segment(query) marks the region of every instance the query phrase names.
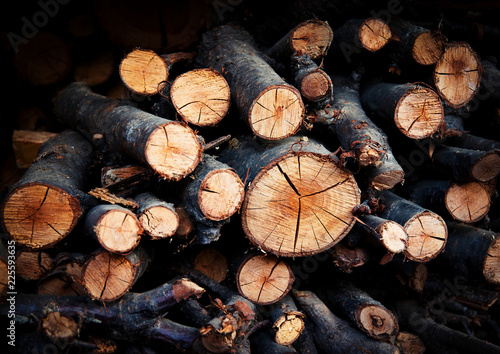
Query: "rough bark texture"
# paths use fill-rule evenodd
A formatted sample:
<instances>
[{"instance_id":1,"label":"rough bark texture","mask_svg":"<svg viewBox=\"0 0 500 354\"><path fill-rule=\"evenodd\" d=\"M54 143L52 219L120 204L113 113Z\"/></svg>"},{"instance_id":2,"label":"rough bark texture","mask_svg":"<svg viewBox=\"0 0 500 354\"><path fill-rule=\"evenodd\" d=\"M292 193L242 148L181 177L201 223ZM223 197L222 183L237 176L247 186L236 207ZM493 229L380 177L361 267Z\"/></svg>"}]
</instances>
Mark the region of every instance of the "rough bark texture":
<instances>
[{"instance_id":1,"label":"rough bark texture","mask_svg":"<svg viewBox=\"0 0 500 354\"><path fill-rule=\"evenodd\" d=\"M303 97L310 101L314 109L322 109L333 102L333 98L332 83L331 79L312 59L309 55L299 52L291 57L291 70L294 77L295 86L298 88L302 96Z\"/></svg>"},{"instance_id":2,"label":"rough bark texture","mask_svg":"<svg viewBox=\"0 0 500 354\"><path fill-rule=\"evenodd\" d=\"M357 83L345 77L336 76L332 78L334 87L333 92L335 99L332 108L338 111L339 113L330 129L334 130L341 144L342 148L346 151L353 151L360 166L377 165L379 161L385 159L387 152L391 150L388 144L386 134L371 121L366 115L361 105Z\"/></svg>"},{"instance_id":3,"label":"rough bark texture","mask_svg":"<svg viewBox=\"0 0 500 354\"><path fill-rule=\"evenodd\" d=\"M496 151L485 151L468 149L443 145L439 145L435 150L432 156L433 162L438 168L440 168L450 175L455 181L470 181L487 182L497 177L500 172L500 152Z\"/></svg>"},{"instance_id":4,"label":"rough bark texture","mask_svg":"<svg viewBox=\"0 0 500 354\"><path fill-rule=\"evenodd\" d=\"M34 249L46 248L53 245L63 239L72 231L80 217L92 203L92 198L84 192L89 169L92 161L92 145L79 134L73 131L65 131L52 139L48 140L40 149L36 160L10 192L2 204L1 217L4 229L19 247Z\"/></svg>"},{"instance_id":5,"label":"rough bark texture","mask_svg":"<svg viewBox=\"0 0 500 354\"><path fill-rule=\"evenodd\" d=\"M367 352L374 353L399 353L398 349L390 344L377 341L366 336L366 335L350 326L348 322L341 319L334 315L324 303L313 293L309 291L294 291L294 296L297 302L314 324L314 337L319 347L326 352L353 353Z\"/></svg>"},{"instance_id":6,"label":"rough bark texture","mask_svg":"<svg viewBox=\"0 0 500 354\"><path fill-rule=\"evenodd\" d=\"M57 116L66 124L80 131L96 144L104 145L111 151L122 154L148 165L161 176L169 180L179 180L194 170L200 159L202 150L199 140L191 129L178 122L158 117L134 107L126 105L124 101L112 100L94 93L85 85L81 83L71 83L57 98L55 106Z\"/></svg>"},{"instance_id":7,"label":"rough bark texture","mask_svg":"<svg viewBox=\"0 0 500 354\"><path fill-rule=\"evenodd\" d=\"M366 112L370 115L389 122L394 122L397 128L405 135L414 139L420 139L428 137L435 133L444 126L444 110L439 96L430 88L416 84L400 84L373 82L364 85L361 91L361 102Z\"/></svg>"},{"instance_id":8,"label":"rough bark texture","mask_svg":"<svg viewBox=\"0 0 500 354\"><path fill-rule=\"evenodd\" d=\"M262 138L272 140L278 140L296 133L302 123L304 112L304 107L300 94L297 89L289 85L278 76L267 62L263 54L256 49L256 45L252 37L245 31L235 26L225 25L214 29L204 34L198 54L197 60L202 67L211 67L223 74L230 86L233 101L237 106L241 116L250 126L254 134Z\"/></svg>"},{"instance_id":9,"label":"rough bark texture","mask_svg":"<svg viewBox=\"0 0 500 354\"><path fill-rule=\"evenodd\" d=\"M407 245L405 253L409 259L419 262L425 262L436 257L444 248L447 240L447 228L443 219L438 215L412 202L400 197L389 191L383 191L382 196L385 207L384 211L379 216L396 222L404 227L408 237Z\"/></svg>"},{"instance_id":10,"label":"rough bark texture","mask_svg":"<svg viewBox=\"0 0 500 354\"><path fill-rule=\"evenodd\" d=\"M100 244L104 248L110 252L122 254L126 254L132 251L139 244L143 230L142 226L135 213L121 206L108 204L101 204L94 207L87 213L84 226L87 233L96 239Z\"/></svg>"},{"instance_id":11,"label":"rough bark texture","mask_svg":"<svg viewBox=\"0 0 500 354\"><path fill-rule=\"evenodd\" d=\"M404 181L404 171L403 169L394 156L391 149L388 149L381 157L378 164L367 166L364 172L367 180L367 184L368 188L372 188L379 191L390 189Z\"/></svg>"},{"instance_id":12,"label":"rough bark texture","mask_svg":"<svg viewBox=\"0 0 500 354\"><path fill-rule=\"evenodd\" d=\"M408 236L403 227L399 224L390 220L387 220L374 215L363 215L359 217L361 223L356 224L352 231L365 234L382 246L390 253L397 253L402 252L406 249L406 245L408 241Z\"/></svg>"},{"instance_id":13,"label":"rough bark texture","mask_svg":"<svg viewBox=\"0 0 500 354\"><path fill-rule=\"evenodd\" d=\"M280 142L263 146L249 140L241 140L231 148L221 154L221 160L226 162L235 169L242 180L246 181L246 196L241 211L243 229L250 240L263 250L281 256L303 256L318 253L332 246L345 236L354 223L353 207L359 204L359 190L351 173L339 165L337 160L320 144L310 139L302 140L297 136Z\"/></svg>"},{"instance_id":14,"label":"rough bark texture","mask_svg":"<svg viewBox=\"0 0 500 354\"><path fill-rule=\"evenodd\" d=\"M278 343L274 341L272 336L269 332L265 331L261 331L253 336L252 337L251 341L253 352L263 354L290 354L297 353L295 349Z\"/></svg>"},{"instance_id":15,"label":"rough bark texture","mask_svg":"<svg viewBox=\"0 0 500 354\"><path fill-rule=\"evenodd\" d=\"M341 281L333 284L329 288L325 287L318 294L333 311L340 316L346 319L368 335L377 340L387 340L398 333L399 327L397 320L393 313L382 304L375 300L362 290L350 283Z\"/></svg>"},{"instance_id":16,"label":"rough bark texture","mask_svg":"<svg viewBox=\"0 0 500 354\"><path fill-rule=\"evenodd\" d=\"M448 221L449 239L442 257L459 274L471 279L474 279L482 274L487 281L496 284L500 284L500 274L499 270L500 264L500 248L497 241L498 235L496 232L490 231L476 227Z\"/></svg>"}]
</instances>

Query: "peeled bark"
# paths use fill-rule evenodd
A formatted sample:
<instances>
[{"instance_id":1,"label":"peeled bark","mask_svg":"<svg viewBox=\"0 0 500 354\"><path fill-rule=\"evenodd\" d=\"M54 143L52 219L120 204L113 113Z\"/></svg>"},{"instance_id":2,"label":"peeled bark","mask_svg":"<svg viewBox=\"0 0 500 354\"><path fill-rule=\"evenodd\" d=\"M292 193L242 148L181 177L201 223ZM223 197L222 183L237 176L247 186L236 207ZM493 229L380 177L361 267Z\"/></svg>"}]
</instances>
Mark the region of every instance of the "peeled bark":
<instances>
[{"instance_id":1,"label":"peeled bark","mask_svg":"<svg viewBox=\"0 0 500 354\"><path fill-rule=\"evenodd\" d=\"M94 93L85 85L81 83L72 83L60 93L56 100L55 106L56 114L66 124L80 131L96 144L104 144L109 151L127 156L150 166L159 176L169 180L177 181L193 171L200 160L202 150L199 140L192 130L178 122L161 118L131 106L126 105L123 101L113 100Z\"/></svg>"},{"instance_id":2,"label":"peeled bark","mask_svg":"<svg viewBox=\"0 0 500 354\"><path fill-rule=\"evenodd\" d=\"M273 140L278 140L296 133L303 121L304 107L300 94L297 89L289 85L278 76L267 62L263 54L256 49L256 45L252 37L241 28L229 25L225 25L214 29L204 34L198 54L197 60L202 67L209 67L213 68L222 74L229 84L233 100L239 109L240 117L248 123L254 134L264 139Z\"/></svg>"},{"instance_id":3,"label":"peeled bark","mask_svg":"<svg viewBox=\"0 0 500 354\"><path fill-rule=\"evenodd\" d=\"M431 89L425 86L409 83L405 84L381 83L373 82L365 85L361 91L361 102L364 109L369 115L374 116L387 122L394 122L397 128L406 136L413 139L423 139L432 135L444 126L444 110L439 96Z\"/></svg>"},{"instance_id":4,"label":"peeled bark","mask_svg":"<svg viewBox=\"0 0 500 354\"><path fill-rule=\"evenodd\" d=\"M306 256L326 250L341 240L354 224L353 207L359 204L359 190L351 172L339 165L338 161L320 144L310 139L305 140L295 137L265 146L257 144L250 140L242 140L221 154L220 159L226 162L235 169L242 180L246 181L246 197L241 209L242 226L248 238L261 249L279 256Z\"/></svg>"},{"instance_id":5,"label":"peeled bark","mask_svg":"<svg viewBox=\"0 0 500 354\"><path fill-rule=\"evenodd\" d=\"M385 207L380 216L386 219L395 221L403 226L408 236L405 254L411 260L418 262L426 262L436 257L444 249L447 239L447 228L445 222L439 215L428 210L389 191L383 191L382 196Z\"/></svg>"},{"instance_id":6,"label":"peeled bark","mask_svg":"<svg viewBox=\"0 0 500 354\"><path fill-rule=\"evenodd\" d=\"M1 217L4 229L19 247L24 247L30 249L40 249L49 247L62 240L72 231L80 217L91 204L92 200L90 196L83 192L92 160L92 145L75 131L65 131L52 139L48 140L40 149L36 160L10 192L2 204Z\"/></svg>"}]
</instances>

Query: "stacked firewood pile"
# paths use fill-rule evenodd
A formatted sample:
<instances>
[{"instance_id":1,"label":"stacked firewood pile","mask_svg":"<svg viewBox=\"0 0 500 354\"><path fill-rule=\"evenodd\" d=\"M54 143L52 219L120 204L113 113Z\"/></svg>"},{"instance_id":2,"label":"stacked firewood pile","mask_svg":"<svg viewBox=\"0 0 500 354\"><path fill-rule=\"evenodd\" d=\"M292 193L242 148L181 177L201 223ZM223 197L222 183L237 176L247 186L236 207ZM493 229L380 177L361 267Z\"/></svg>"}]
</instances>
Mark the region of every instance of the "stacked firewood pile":
<instances>
[{"instance_id":1,"label":"stacked firewood pile","mask_svg":"<svg viewBox=\"0 0 500 354\"><path fill-rule=\"evenodd\" d=\"M75 75L54 90L50 103L56 123L35 132L34 114L20 119L11 140L21 175L4 193L0 216L5 235L0 246L1 315L13 319L15 348L20 352L55 352L316 353L500 353L499 303L500 259L497 177L500 173L500 142L498 135L500 73L493 58L481 57L469 42L449 38L446 32L394 16L386 20L373 16L334 24L315 18L297 22L271 46L240 24L228 23L206 29L191 51L162 52L153 45L126 49L116 65L103 56L85 74ZM31 70L28 80L36 87L55 83L66 61L57 59L49 75ZM103 87L115 68L121 88ZM30 62L25 51L17 62ZM44 38L53 50L55 38Z\"/></svg>"}]
</instances>

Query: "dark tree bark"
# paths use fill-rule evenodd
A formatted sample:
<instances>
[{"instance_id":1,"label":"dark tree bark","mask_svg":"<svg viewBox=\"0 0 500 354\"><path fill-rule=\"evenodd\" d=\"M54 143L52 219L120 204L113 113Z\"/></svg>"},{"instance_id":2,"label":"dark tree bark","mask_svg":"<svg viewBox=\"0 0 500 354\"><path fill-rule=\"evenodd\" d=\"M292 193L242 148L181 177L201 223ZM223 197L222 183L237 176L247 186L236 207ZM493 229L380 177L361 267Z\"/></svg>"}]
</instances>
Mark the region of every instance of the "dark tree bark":
<instances>
[{"instance_id":1,"label":"dark tree bark","mask_svg":"<svg viewBox=\"0 0 500 354\"><path fill-rule=\"evenodd\" d=\"M27 170L17 184L12 187L1 208L1 217L4 229L19 247L34 249L47 248L64 239L74 228L80 218L95 202L89 195L84 192L89 174L92 161L92 145L82 136L76 132L68 130L49 140L40 149L38 155L32 166Z\"/></svg>"}]
</instances>

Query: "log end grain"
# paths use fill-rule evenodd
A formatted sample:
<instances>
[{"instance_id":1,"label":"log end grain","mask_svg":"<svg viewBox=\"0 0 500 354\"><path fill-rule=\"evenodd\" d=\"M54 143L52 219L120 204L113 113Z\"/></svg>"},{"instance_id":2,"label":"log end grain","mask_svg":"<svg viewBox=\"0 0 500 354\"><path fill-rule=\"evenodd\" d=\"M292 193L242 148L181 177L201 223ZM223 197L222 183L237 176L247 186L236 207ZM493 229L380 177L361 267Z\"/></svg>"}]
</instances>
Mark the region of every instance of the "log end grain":
<instances>
[{"instance_id":1,"label":"log end grain","mask_svg":"<svg viewBox=\"0 0 500 354\"><path fill-rule=\"evenodd\" d=\"M446 43L446 37L439 32L435 31L426 31L417 36L414 42L412 50L412 54L413 58L418 64L423 65L432 65L436 63L439 59L444 51Z\"/></svg>"},{"instance_id":2,"label":"log end grain","mask_svg":"<svg viewBox=\"0 0 500 354\"><path fill-rule=\"evenodd\" d=\"M476 161L473 165L471 169L471 176L476 180L482 182L487 182L497 177L500 173L500 153L497 151L492 151L487 153L486 153Z\"/></svg>"},{"instance_id":3,"label":"log end grain","mask_svg":"<svg viewBox=\"0 0 500 354\"><path fill-rule=\"evenodd\" d=\"M481 183L475 182L471 182L467 183L455 183L446 190L445 197L445 204L448 211L455 220L466 223L473 223L481 219L486 216L490 208L491 202L489 193Z\"/></svg>"},{"instance_id":4,"label":"log end grain","mask_svg":"<svg viewBox=\"0 0 500 354\"><path fill-rule=\"evenodd\" d=\"M279 318L274 322L273 327L275 331L275 340L278 344L283 345L290 345L298 339L305 327L304 319L304 313L297 311L289 311Z\"/></svg>"},{"instance_id":5,"label":"log end grain","mask_svg":"<svg viewBox=\"0 0 500 354\"><path fill-rule=\"evenodd\" d=\"M237 174L233 171L229 169L218 169L209 172L202 182L200 187L200 191L198 195L198 200L201 211L207 219L218 221L227 219L239 209L243 201L245 193L243 183Z\"/></svg>"},{"instance_id":6,"label":"log end grain","mask_svg":"<svg viewBox=\"0 0 500 354\"><path fill-rule=\"evenodd\" d=\"M8 265L7 261L2 258L0 258L0 301L4 301L6 297L8 290L8 282L9 278Z\"/></svg>"},{"instance_id":7,"label":"log end grain","mask_svg":"<svg viewBox=\"0 0 500 354\"><path fill-rule=\"evenodd\" d=\"M305 110L299 91L293 87L288 85L283 84L281 85L273 85L269 86L261 92L253 102L250 108L248 117L250 126L254 134L264 139L271 140L278 140L292 135L296 133L302 124Z\"/></svg>"},{"instance_id":8,"label":"log end grain","mask_svg":"<svg viewBox=\"0 0 500 354\"><path fill-rule=\"evenodd\" d=\"M16 275L26 280L38 280L44 277L54 266L54 261L48 253L44 252L34 252L20 251L16 256Z\"/></svg>"},{"instance_id":9,"label":"log end grain","mask_svg":"<svg viewBox=\"0 0 500 354\"><path fill-rule=\"evenodd\" d=\"M301 52L309 55L314 60L321 58L325 55L329 48L333 38L333 31L327 22L319 20L311 20L307 21L304 21L293 29L290 34L290 44L293 52Z\"/></svg>"},{"instance_id":10,"label":"log end grain","mask_svg":"<svg viewBox=\"0 0 500 354\"><path fill-rule=\"evenodd\" d=\"M396 338L396 344L402 351L402 353L423 354L426 352L426 348L424 344L420 338L416 335L406 332L400 332Z\"/></svg>"},{"instance_id":11,"label":"log end grain","mask_svg":"<svg viewBox=\"0 0 500 354\"><path fill-rule=\"evenodd\" d=\"M128 89L135 93L143 95L152 95L158 93L161 83L167 80L169 74L167 65L164 59L151 50L136 49L126 55L120 63L119 72L122 81Z\"/></svg>"},{"instance_id":12,"label":"log end grain","mask_svg":"<svg viewBox=\"0 0 500 354\"><path fill-rule=\"evenodd\" d=\"M123 254L129 253L139 244L143 230L141 223L137 218L135 214L124 208L117 206L109 206L111 207L101 213L98 220L89 227L92 227L96 237L102 247L111 252ZM92 209L89 213L86 220L86 224L94 210L101 207L101 205Z\"/></svg>"},{"instance_id":13,"label":"log end grain","mask_svg":"<svg viewBox=\"0 0 500 354\"><path fill-rule=\"evenodd\" d=\"M148 164L162 177L169 180L177 181L193 171L200 161L202 150L201 145L197 137L190 128L177 122L168 122L160 126L151 133L146 144L145 155Z\"/></svg>"},{"instance_id":14,"label":"log end grain","mask_svg":"<svg viewBox=\"0 0 500 354\"><path fill-rule=\"evenodd\" d=\"M290 290L294 281L294 275L289 265L283 260L272 255L256 254L252 254L244 260L237 271L236 280L237 287L240 294L252 302L261 305L271 304L283 298Z\"/></svg>"},{"instance_id":15,"label":"log end grain","mask_svg":"<svg viewBox=\"0 0 500 354\"><path fill-rule=\"evenodd\" d=\"M149 208L139 215L138 218L145 232L153 239L160 239L167 238L174 235L179 225L179 218L176 212L170 208L158 205Z\"/></svg>"},{"instance_id":16,"label":"log end grain","mask_svg":"<svg viewBox=\"0 0 500 354\"><path fill-rule=\"evenodd\" d=\"M62 315L58 312L49 312L45 317L41 319L40 324L41 329L43 333L55 343L66 343L74 338L78 335L79 326L73 318L66 316Z\"/></svg>"},{"instance_id":17,"label":"log end grain","mask_svg":"<svg viewBox=\"0 0 500 354\"><path fill-rule=\"evenodd\" d=\"M38 289L37 293L43 295L53 295L76 296L82 296L86 295L86 292L82 282L82 272L84 264L76 261L66 264L63 268L59 268L40 281L38 285Z\"/></svg>"},{"instance_id":18,"label":"log end grain","mask_svg":"<svg viewBox=\"0 0 500 354\"><path fill-rule=\"evenodd\" d=\"M379 19L373 18L369 18L363 22L359 29L359 39L363 47L364 48L371 52L376 52L382 48L391 40L392 36L392 32L389 27L386 23Z\"/></svg>"},{"instance_id":19,"label":"log end grain","mask_svg":"<svg viewBox=\"0 0 500 354\"><path fill-rule=\"evenodd\" d=\"M364 306L359 306L355 314L358 327L367 333L371 337L380 340L386 340L390 337L397 334L399 330L399 325L393 313L385 308L380 306L372 305L368 305Z\"/></svg>"},{"instance_id":20,"label":"log end grain","mask_svg":"<svg viewBox=\"0 0 500 354\"><path fill-rule=\"evenodd\" d=\"M8 196L2 206L2 217L4 228L11 238L15 240L18 246L32 249L39 249L48 247L55 244L71 232L78 220L82 212L79 200L60 188L43 183L28 183L15 188Z\"/></svg>"},{"instance_id":21,"label":"log end grain","mask_svg":"<svg viewBox=\"0 0 500 354\"><path fill-rule=\"evenodd\" d=\"M135 281L137 271L137 267L126 257L122 255L112 253L103 250L96 253L89 258L85 264L82 273L82 280L88 295L95 300L104 301L113 301L123 296L128 291Z\"/></svg>"},{"instance_id":22,"label":"log end grain","mask_svg":"<svg viewBox=\"0 0 500 354\"><path fill-rule=\"evenodd\" d=\"M18 168L29 168L36 157L39 149L42 144L49 139L58 134L50 132L35 131L21 130L15 130L12 136L12 145L16 159L16 164Z\"/></svg>"},{"instance_id":23,"label":"log end grain","mask_svg":"<svg viewBox=\"0 0 500 354\"><path fill-rule=\"evenodd\" d=\"M389 169L380 173L376 175L371 178L369 183L369 187L379 191L391 189L396 185L400 183L404 180L404 171L401 169L397 169L391 170Z\"/></svg>"},{"instance_id":24,"label":"log end grain","mask_svg":"<svg viewBox=\"0 0 500 354\"><path fill-rule=\"evenodd\" d=\"M185 207L181 206L182 207L177 207L176 206L175 211L178 216L179 220L179 225L175 233L175 236L185 240L194 229L195 227L193 222L189 213Z\"/></svg>"},{"instance_id":25,"label":"log end grain","mask_svg":"<svg viewBox=\"0 0 500 354\"><path fill-rule=\"evenodd\" d=\"M199 271L207 276L212 279L218 282L222 282L226 277L228 269L228 264L227 259L221 252L213 248L205 249L198 253L194 260L193 264L193 268Z\"/></svg>"},{"instance_id":26,"label":"log end grain","mask_svg":"<svg viewBox=\"0 0 500 354\"><path fill-rule=\"evenodd\" d=\"M321 70L315 70L304 77L301 82L299 89L303 97L309 100L314 102L327 97L331 92L331 80L325 72Z\"/></svg>"},{"instance_id":27,"label":"log end grain","mask_svg":"<svg viewBox=\"0 0 500 354\"><path fill-rule=\"evenodd\" d=\"M482 68L480 60L478 56L472 48L466 42L453 42L448 44L444 52L436 64L433 76L435 86L440 96L453 108L462 107L471 100L479 88L482 74Z\"/></svg>"},{"instance_id":28,"label":"log end grain","mask_svg":"<svg viewBox=\"0 0 500 354\"><path fill-rule=\"evenodd\" d=\"M406 245L408 240L408 235L402 226L395 222L389 220L377 226L376 231L379 235L382 243L389 252L396 253L402 252L406 249Z\"/></svg>"},{"instance_id":29,"label":"log end grain","mask_svg":"<svg viewBox=\"0 0 500 354\"><path fill-rule=\"evenodd\" d=\"M488 250L483 269L483 274L487 281L496 284L500 284L500 244L498 238L493 241Z\"/></svg>"},{"instance_id":30,"label":"log end grain","mask_svg":"<svg viewBox=\"0 0 500 354\"><path fill-rule=\"evenodd\" d=\"M220 73L213 69L196 69L182 74L177 77L173 83L170 92L172 104L183 119L194 125L201 126L213 126L220 122L226 115L229 109L230 103L230 91L228 83Z\"/></svg>"},{"instance_id":31,"label":"log end grain","mask_svg":"<svg viewBox=\"0 0 500 354\"><path fill-rule=\"evenodd\" d=\"M440 216L430 211L424 211L416 214L407 221L404 226L405 230L408 235L407 247L405 253L409 259L418 262L426 262L434 258L444 249L447 239L448 233L446 224Z\"/></svg>"},{"instance_id":32,"label":"log end grain","mask_svg":"<svg viewBox=\"0 0 500 354\"><path fill-rule=\"evenodd\" d=\"M394 116L394 120L396 125L401 132L407 136L414 139L422 139L430 136L435 133L438 129L444 125L444 110L439 96L432 90L426 87L416 86L408 91L399 99Z\"/></svg>"}]
</instances>

